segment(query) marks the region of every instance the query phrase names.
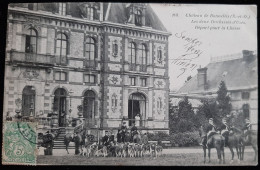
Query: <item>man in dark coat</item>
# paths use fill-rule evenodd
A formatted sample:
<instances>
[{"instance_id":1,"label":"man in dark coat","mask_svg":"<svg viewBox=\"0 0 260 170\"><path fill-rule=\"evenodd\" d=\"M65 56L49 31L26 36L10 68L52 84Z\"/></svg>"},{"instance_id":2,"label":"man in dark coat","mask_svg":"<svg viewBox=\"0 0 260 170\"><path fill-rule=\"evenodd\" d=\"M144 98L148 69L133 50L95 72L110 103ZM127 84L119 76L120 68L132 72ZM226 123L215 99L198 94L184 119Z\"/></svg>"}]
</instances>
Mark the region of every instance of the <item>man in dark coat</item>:
<instances>
[{"instance_id":1,"label":"man in dark coat","mask_svg":"<svg viewBox=\"0 0 260 170\"><path fill-rule=\"evenodd\" d=\"M117 137L117 142L120 143L122 142L122 139L121 130L118 130Z\"/></svg>"},{"instance_id":2,"label":"man in dark coat","mask_svg":"<svg viewBox=\"0 0 260 170\"><path fill-rule=\"evenodd\" d=\"M105 135L102 140L103 145L108 146L109 144L109 140L108 131L105 131Z\"/></svg>"},{"instance_id":3,"label":"man in dark coat","mask_svg":"<svg viewBox=\"0 0 260 170\"><path fill-rule=\"evenodd\" d=\"M122 124L121 129L122 133L121 134L122 138L122 142L125 142L125 136L127 129L127 127L126 122L123 122L123 126Z\"/></svg>"},{"instance_id":4,"label":"man in dark coat","mask_svg":"<svg viewBox=\"0 0 260 170\"><path fill-rule=\"evenodd\" d=\"M133 125L131 129L131 141L133 141L133 136L136 134L138 134L137 130L137 126L136 128L135 123L133 123Z\"/></svg>"},{"instance_id":5,"label":"man in dark coat","mask_svg":"<svg viewBox=\"0 0 260 170\"><path fill-rule=\"evenodd\" d=\"M227 122L226 119L223 119L222 122L222 124L219 129L221 133L221 135L225 137L225 144L227 144L228 143L228 139L230 130L230 126L226 124L228 123Z\"/></svg>"},{"instance_id":6,"label":"man in dark coat","mask_svg":"<svg viewBox=\"0 0 260 170\"><path fill-rule=\"evenodd\" d=\"M206 132L207 136L206 134L207 142L208 143L212 142L211 141L211 136L216 133L217 129L214 123L213 124L213 120L211 117L209 120L209 124L206 129Z\"/></svg>"}]
</instances>

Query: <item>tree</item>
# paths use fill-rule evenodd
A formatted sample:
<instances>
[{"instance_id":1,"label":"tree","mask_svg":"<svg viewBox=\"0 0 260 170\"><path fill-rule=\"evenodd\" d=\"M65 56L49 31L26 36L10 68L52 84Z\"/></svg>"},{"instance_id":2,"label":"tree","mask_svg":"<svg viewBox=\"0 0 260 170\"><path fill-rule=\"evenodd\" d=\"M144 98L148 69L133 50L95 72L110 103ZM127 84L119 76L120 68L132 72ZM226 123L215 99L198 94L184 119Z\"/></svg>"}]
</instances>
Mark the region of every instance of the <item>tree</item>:
<instances>
[{"instance_id":1,"label":"tree","mask_svg":"<svg viewBox=\"0 0 260 170\"><path fill-rule=\"evenodd\" d=\"M194 117L195 117L193 109L191 103L189 102L187 97L185 97L179 102L178 107L179 108L173 109L173 111L170 115L170 126L171 132L176 132L176 133L180 132L193 131L195 130Z\"/></svg>"},{"instance_id":2,"label":"tree","mask_svg":"<svg viewBox=\"0 0 260 170\"><path fill-rule=\"evenodd\" d=\"M217 114L217 104L215 99L201 99L201 103L203 104L199 105L197 115L196 113L197 126L205 125L208 121L209 118L213 118L215 120L217 117L216 112Z\"/></svg>"},{"instance_id":3,"label":"tree","mask_svg":"<svg viewBox=\"0 0 260 170\"><path fill-rule=\"evenodd\" d=\"M218 120L220 120L230 114L231 108L230 98L228 94L227 93L227 88L224 81L221 81L219 87L219 88L217 92L217 98L218 110L217 115L218 113Z\"/></svg>"}]
</instances>

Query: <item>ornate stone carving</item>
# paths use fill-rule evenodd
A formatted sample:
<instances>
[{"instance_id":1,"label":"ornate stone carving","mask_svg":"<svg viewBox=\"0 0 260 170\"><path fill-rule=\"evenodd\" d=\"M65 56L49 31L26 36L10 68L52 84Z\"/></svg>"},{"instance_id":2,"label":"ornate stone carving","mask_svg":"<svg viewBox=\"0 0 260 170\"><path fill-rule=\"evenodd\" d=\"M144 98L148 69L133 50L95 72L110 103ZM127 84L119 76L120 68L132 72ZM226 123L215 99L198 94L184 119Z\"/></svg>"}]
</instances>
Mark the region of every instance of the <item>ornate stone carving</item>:
<instances>
[{"instance_id":1,"label":"ornate stone carving","mask_svg":"<svg viewBox=\"0 0 260 170\"><path fill-rule=\"evenodd\" d=\"M34 79L38 79L39 77L39 73L35 70L26 69L23 73L23 77L29 79L30 80Z\"/></svg>"}]
</instances>

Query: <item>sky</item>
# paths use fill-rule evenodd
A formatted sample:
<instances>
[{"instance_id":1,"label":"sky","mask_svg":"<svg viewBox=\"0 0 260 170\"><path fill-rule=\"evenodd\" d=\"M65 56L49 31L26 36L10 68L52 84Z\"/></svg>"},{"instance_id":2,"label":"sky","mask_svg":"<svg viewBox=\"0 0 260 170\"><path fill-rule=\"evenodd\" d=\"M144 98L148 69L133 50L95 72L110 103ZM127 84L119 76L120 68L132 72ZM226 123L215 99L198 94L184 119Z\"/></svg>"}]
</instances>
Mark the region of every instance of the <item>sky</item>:
<instances>
[{"instance_id":1,"label":"sky","mask_svg":"<svg viewBox=\"0 0 260 170\"><path fill-rule=\"evenodd\" d=\"M175 91L183 86L188 76L195 76L198 68L206 66L210 61L210 57L215 57L239 53L242 54L242 50L250 50L257 51L257 27L256 22L257 18L256 10L256 6L242 5L216 5L176 4L151 4L151 6L166 28L166 29L173 34L169 37L169 62L170 90ZM187 60L175 60L181 57Z\"/></svg>"}]
</instances>

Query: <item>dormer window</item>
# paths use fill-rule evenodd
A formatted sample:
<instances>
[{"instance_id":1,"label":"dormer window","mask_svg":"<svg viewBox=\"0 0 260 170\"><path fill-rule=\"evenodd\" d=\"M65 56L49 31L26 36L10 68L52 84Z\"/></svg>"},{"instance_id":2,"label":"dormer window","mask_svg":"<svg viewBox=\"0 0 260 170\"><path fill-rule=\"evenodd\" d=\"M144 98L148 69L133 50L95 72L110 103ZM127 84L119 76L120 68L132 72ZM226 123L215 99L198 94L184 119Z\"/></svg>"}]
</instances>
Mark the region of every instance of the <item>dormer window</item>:
<instances>
[{"instance_id":1,"label":"dormer window","mask_svg":"<svg viewBox=\"0 0 260 170\"><path fill-rule=\"evenodd\" d=\"M87 15L88 19L93 20L94 18L94 10L96 10L92 7L88 7L87 11Z\"/></svg>"},{"instance_id":2,"label":"dormer window","mask_svg":"<svg viewBox=\"0 0 260 170\"><path fill-rule=\"evenodd\" d=\"M38 3L29 3L28 5L28 9L31 10L38 10Z\"/></svg>"},{"instance_id":3,"label":"dormer window","mask_svg":"<svg viewBox=\"0 0 260 170\"><path fill-rule=\"evenodd\" d=\"M66 3L59 3L59 14L62 15L66 15Z\"/></svg>"},{"instance_id":4,"label":"dormer window","mask_svg":"<svg viewBox=\"0 0 260 170\"><path fill-rule=\"evenodd\" d=\"M135 14L135 25L140 26L142 25L142 14L141 10L137 10Z\"/></svg>"}]
</instances>

